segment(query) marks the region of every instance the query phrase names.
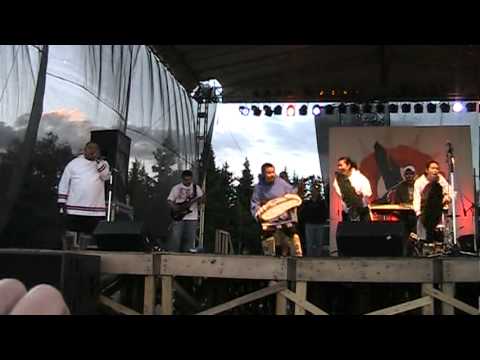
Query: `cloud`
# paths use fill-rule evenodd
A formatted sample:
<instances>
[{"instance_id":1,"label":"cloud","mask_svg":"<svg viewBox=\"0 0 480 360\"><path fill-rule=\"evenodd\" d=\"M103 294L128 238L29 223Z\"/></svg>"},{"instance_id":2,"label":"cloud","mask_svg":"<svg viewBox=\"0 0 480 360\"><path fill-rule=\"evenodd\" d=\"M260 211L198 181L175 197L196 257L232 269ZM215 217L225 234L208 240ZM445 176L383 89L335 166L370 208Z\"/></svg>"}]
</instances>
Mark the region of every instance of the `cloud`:
<instances>
[{"instance_id":1,"label":"cloud","mask_svg":"<svg viewBox=\"0 0 480 360\"><path fill-rule=\"evenodd\" d=\"M14 139L18 137L18 135L14 128L11 127L7 125L6 126L4 122L0 122L0 152L5 150Z\"/></svg>"},{"instance_id":2,"label":"cloud","mask_svg":"<svg viewBox=\"0 0 480 360\"><path fill-rule=\"evenodd\" d=\"M213 141L214 149L230 149L244 155L248 153L249 149L254 147L255 145L252 139L241 133L222 132L216 133L214 128Z\"/></svg>"},{"instance_id":3,"label":"cloud","mask_svg":"<svg viewBox=\"0 0 480 360\"><path fill-rule=\"evenodd\" d=\"M37 138L40 139L44 137L47 133L51 132L55 134L59 137L59 142L69 144L74 152L79 152L90 139L90 133L95 127L93 123L87 118L86 114L76 109L59 109L48 113L44 113L41 120Z\"/></svg>"}]
</instances>

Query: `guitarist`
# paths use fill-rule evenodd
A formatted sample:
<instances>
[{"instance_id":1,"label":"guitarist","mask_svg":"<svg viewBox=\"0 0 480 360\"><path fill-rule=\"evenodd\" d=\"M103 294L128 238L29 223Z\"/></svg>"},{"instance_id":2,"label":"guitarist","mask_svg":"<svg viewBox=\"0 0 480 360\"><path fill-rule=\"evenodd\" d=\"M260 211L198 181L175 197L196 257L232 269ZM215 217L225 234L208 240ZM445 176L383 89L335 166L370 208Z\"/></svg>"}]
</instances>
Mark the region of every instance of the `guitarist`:
<instances>
[{"instance_id":1,"label":"guitarist","mask_svg":"<svg viewBox=\"0 0 480 360\"><path fill-rule=\"evenodd\" d=\"M198 211L198 203L203 197L203 193L199 185L193 183L193 173L189 170L184 170L181 176L182 182L174 186L171 190L167 200L170 208L173 221L170 227L170 234L168 242L167 250L177 252L185 252L195 248L195 241L199 218Z\"/></svg>"}]
</instances>

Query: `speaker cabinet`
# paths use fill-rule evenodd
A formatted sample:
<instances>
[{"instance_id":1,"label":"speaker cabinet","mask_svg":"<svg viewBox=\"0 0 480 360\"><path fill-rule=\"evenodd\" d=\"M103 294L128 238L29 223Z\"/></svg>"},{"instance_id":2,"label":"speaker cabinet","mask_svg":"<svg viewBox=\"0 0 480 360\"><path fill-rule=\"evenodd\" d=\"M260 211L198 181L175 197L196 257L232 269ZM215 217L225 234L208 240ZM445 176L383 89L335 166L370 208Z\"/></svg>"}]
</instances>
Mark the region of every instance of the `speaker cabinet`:
<instances>
[{"instance_id":1,"label":"speaker cabinet","mask_svg":"<svg viewBox=\"0 0 480 360\"><path fill-rule=\"evenodd\" d=\"M403 223L385 222L360 223L350 222L339 222L337 229L337 243L338 251L340 256L363 256L367 257L374 256L404 256L406 253L406 243L408 234Z\"/></svg>"},{"instance_id":2,"label":"speaker cabinet","mask_svg":"<svg viewBox=\"0 0 480 360\"><path fill-rule=\"evenodd\" d=\"M111 168L115 168L118 172L114 173L113 184L113 200L116 202L126 203L126 199L128 180L128 173L131 139L119 130L99 130L91 132L91 140L99 145L102 156L106 158Z\"/></svg>"},{"instance_id":3,"label":"speaker cabinet","mask_svg":"<svg viewBox=\"0 0 480 360\"><path fill-rule=\"evenodd\" d=\"M110 222L104 221L100 221L93 233L96 240L99 250L118 251L144 251L146 247L146 241L143 223L139 222L121 221Z\"/></svg>"}]
</instances>

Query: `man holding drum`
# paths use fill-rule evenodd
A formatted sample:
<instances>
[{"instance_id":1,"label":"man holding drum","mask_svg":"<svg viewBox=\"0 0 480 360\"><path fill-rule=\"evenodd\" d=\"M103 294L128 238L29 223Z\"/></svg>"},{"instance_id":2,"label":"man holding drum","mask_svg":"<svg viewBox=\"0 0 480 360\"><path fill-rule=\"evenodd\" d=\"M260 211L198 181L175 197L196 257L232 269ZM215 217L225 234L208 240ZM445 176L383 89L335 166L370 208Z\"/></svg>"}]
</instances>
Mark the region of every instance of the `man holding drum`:
<instances>
[{"instance_id":1,"label":"man holding drum","mask_svg":"<svg viewBox=\"0 0 480 360\"><path fill-rule=\"evenodd\" d=\"M261 174L259 177L259 183L255 186L251 201L251 213L262 226L262 246L265 255L275 256L277 253L277 247L280 247L282 256L292 255L302 257L302 251L300 238L296 229L296 225L298 221L296 209L302 202L301 198L297 195L297 190L290 184L276 175L275 168L271 163L264 163L261 168Z\"/></svg>"}]
</instances>

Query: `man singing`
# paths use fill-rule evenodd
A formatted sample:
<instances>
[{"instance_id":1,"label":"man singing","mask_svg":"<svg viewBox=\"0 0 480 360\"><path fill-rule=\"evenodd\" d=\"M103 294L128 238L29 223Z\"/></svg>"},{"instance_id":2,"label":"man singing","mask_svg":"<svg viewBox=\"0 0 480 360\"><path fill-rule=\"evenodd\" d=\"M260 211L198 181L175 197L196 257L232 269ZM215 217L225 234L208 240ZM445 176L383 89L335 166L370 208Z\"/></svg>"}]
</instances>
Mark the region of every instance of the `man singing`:
<instances>
[{"instance_id":1,"label":"man singing","mask_svg":"<svg viewBox=\"0 0 480 360\"><path fill-rule=\"evenodd\" d=\"M335 191L342 199L342 220L347 222L354 221L366 222L370 220L368 205L372 192L369 181L358 169L357 165L348 157L345 156L338 159L336 177L333 184Z\"/></svg>"},{"instance_id":2,"label":"man singing","mask_svg":"<svg viewBox=\"0 0 480 360\"><path fill-rule=\"evenodd\" d=\"M287 211L274 220L270 221L271 226L262 231L262 244L265 255L276 255L277 246L281 245L282 251L282 255L286 256L290 248L290 256L293 251L295 256L302 257L302 251L300 239L295 226L298 221L295 211ZM264 163L261 168L261 174L259 177L259 183L255 186L251 201L251 213L258 222L261 222L259 211L262 206L269 201L283 196L287 194L296 194L297 190L290 184L276 175L275 168L271 163ZM291 220L287 225L283 224L283 220Z\"/></svg>"},{"instance_id":3,"label":"man singing","mask_svg":"<svg viewBox=\"0 0 480 360\"><path fill-rule=\"evenodd\" d=\"M62 214L66 215L66 224L67 232L63 240L63 245L64 249L69 249L73 247L80 247L80 249L86 249L89 239L99 221L105 218L105 189L104 182L108 180L110 176L110 170L108 162L100 159L99 148L96 143L90 142L85 145L84 153L68 163L63 172L58 188L58 203Z\"/></svg>"},{"instance_id":4,"label":"man singing","mask_svg":"<svg viewBox=\"0 0 480 360\"><path fill-rule=\"evenodd\" d=\"M450 187L447 181L440 173L440 167L438 162L432 160L427 163L424 174L417 179L414 184L413 205L417 218L417 235L420 240L431 242L436 240L436 228L441 223L443 216L443 212L447 207L451 200L450 193Z\"/></svg>"}]
</instances>

